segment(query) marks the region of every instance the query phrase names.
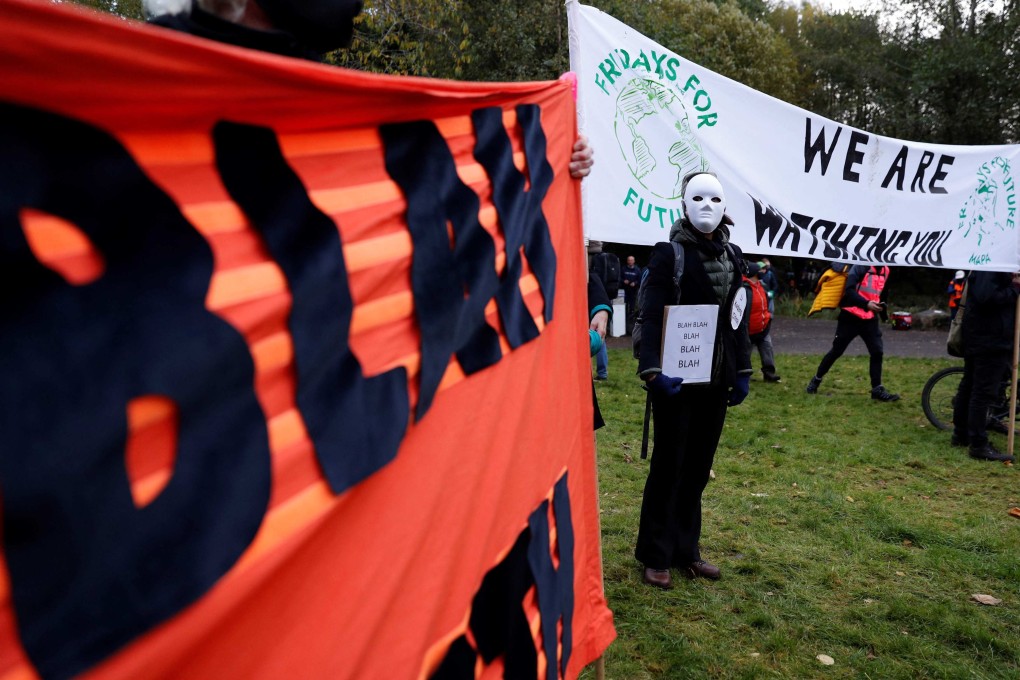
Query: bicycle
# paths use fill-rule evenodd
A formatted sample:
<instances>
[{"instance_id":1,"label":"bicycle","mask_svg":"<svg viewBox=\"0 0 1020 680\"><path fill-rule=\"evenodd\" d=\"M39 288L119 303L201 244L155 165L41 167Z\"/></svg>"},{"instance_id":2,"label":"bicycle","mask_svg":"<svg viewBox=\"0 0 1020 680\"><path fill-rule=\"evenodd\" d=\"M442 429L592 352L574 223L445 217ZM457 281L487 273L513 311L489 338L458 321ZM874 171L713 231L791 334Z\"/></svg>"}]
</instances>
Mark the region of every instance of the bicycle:
<instances>
[{"instance_id":1,"label":"bicycle","mask_svg":"<svg viewBox=\"0 0 1020 680\"><path fill-rule=\"evenodd\" d=\"M921 400L923 411L930 422L940 430L952 430L955 398L964 370L962 366L954 366L939 370L929 378L922 389ZM1009 383L1004 388L1004 398L989 410L988 429L1002 433L1007 431L1006 425L1003 421L1008 420L1009 412Z\"/></svg>"}]
</instances>

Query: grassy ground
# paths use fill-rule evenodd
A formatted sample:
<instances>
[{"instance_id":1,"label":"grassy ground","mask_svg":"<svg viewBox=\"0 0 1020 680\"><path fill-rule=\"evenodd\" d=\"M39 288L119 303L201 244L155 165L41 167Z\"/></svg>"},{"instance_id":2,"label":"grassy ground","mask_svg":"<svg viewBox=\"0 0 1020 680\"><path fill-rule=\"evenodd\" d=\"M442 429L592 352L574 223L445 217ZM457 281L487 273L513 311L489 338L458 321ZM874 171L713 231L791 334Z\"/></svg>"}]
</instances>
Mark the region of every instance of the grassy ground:
<instances>
[{"instance_id":1,"label":"grassy ground","mask_svg":"<svg viewBox=\"0 0 1020 680\"><path fill-rule=\"evenodd\" d=\"M777 356L782 384L763 384L756 373L747 402L730 410L714 466L715 476L704 494L702 554L724 570L720 582L688 581L674 573L675 589L665 592L644 585L633 552L647 462L639 458L644 400L629 351L610 351L610 381L596 384L607 426L598 439L606 591L619 636L605 656L607 678L622 680L650 678L1020 678L1020 520L1008 516L1009 507L1020 505L1020 468L968 459L964 450L949 447L949 434L932 428L921 411L919 394L926 378L950 360L886 359L884 383L904 398L892 404L870 400L867 357L842 357L814 396L803 391L821 356ZM988 594L1003 601L995 607L975 603L972 594ZM834 665L822 665L817 655L832 657ZM1005 438L993 434L993 442L1005 448ZM590 667L582 677L595 678Z\"/></svg>"}]
</instances>

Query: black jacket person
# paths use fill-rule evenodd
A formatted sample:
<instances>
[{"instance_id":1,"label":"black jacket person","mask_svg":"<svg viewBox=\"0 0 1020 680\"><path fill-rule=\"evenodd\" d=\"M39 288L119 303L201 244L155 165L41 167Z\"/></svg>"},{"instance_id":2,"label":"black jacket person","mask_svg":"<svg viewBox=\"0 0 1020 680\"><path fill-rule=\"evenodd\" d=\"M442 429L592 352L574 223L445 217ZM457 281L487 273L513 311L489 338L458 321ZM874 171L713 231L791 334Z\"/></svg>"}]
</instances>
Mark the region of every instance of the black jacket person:
<instances>
[{"instance_id":1,"label":"black jacket person","mask_svg":"<svg viewBox=\"0 0 1020 680\"><path fill-rule=\"evenodd\" d=\"M1012 461L1013 456L998 451L990 444L987 433L987 410L1002 399L1004 382L1008 379L1013 348L1013 336L1016 317L1016 305L1020 283L1015 275L991 272L973 272L969 278L967 300L963 313L964 371L954 402L954 432L952 438L953 445L968 446L970 457L983 460Z\"/></svg>"},{"instance_id":2,"label":"black jacket person","mask_svg":"<svg viewBox=\"0 0 1020 680\"><path fill-rule=\"evenodd\" d=\"M197 0L188 10L176 13L161 14L153 18L151 23L215 41L291 57L319 60L323 54L348 45L352 38L354 18L361 12L362 2L357 0Z\"/></svg>"},{"instance_id":3,"label":"black jacket person","mask_svg":"<svg viewBox=\"0 0 1020 680\"><path fill-rule=\"evenodd\" d=\"M719 578L719 568L702 560L699 548L701 528L701 497L709 476L728 406L739 404L747 395L751 369L751 347L746 327L750 310L742 284L741 252L729 242L729 217L725 215L722 187L712 174L697 173L684 179L684 218L674 225L669 238L684 245L684 268L678 301L674 285L674 248L668 243L657 243L651 254L641 310L643 328L638 370L651 392L654 424L653 454L644 492L636 556L644 566L644 582L663 588L671 587L670 568L675 567L691 577ZM663 311L666 305L716 304L719 308L711 381L705 385L680 385L679 379L663 375L660 361ZM735 329L731 323L731 309L743 297L743 312Z\"/></svg>"}]
</instances>

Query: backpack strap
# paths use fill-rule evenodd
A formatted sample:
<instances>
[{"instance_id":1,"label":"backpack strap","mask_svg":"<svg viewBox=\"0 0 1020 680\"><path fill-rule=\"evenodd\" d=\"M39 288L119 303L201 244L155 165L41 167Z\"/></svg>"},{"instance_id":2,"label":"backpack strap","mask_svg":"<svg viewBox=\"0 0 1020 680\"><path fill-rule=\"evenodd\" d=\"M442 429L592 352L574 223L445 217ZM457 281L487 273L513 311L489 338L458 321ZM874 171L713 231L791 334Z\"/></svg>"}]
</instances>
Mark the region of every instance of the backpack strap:
<instances>
[{"instance_id":1,"label":"backpack strap","mask_svg":"<svg viewBox=\"0 0 1020 680\"><path fill-rule=\"evenodd\" d=\"M743 259L742 254L738 255L732 244L727 242L724 247L733 266L736 285L741 285L743 281Z\"/></svg>"},{"instance_id":2,"label":"backpack strap","mask_svg":"<svg viewBox=\"0 0 1020 680\"><path fill-rule=\"evenodd\" d=\"M683 244L674 241L670 241L674 254L674 268L673 279L675 296L675 300L680 301L681 281L683 275L685 263L685 253Z\"/></svg>"}]
</instances>

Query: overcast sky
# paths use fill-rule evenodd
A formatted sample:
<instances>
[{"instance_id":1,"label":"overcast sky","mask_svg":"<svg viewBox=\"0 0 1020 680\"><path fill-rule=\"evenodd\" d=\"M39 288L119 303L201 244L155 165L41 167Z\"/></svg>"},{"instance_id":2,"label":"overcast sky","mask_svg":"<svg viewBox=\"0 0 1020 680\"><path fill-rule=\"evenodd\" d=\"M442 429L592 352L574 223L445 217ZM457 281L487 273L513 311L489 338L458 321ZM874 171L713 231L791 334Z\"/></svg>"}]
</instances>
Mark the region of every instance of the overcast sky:
<instances>
[{"instance_id":1,"label":"overcast sky","mask_svg":"<svg viewBox=\"0 0 1020 680\"><path fill-rule=\"evenodd\" d=\"M811 3L818 6L823 6L835 11L845 11L853 9L864 10L881 10L883 3L879 0L810 0ZM1002 5L1001 0L985 0L981 4L988 8L999 10Z\"/></svg>"}]
</instances>

